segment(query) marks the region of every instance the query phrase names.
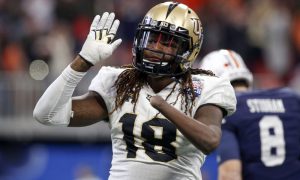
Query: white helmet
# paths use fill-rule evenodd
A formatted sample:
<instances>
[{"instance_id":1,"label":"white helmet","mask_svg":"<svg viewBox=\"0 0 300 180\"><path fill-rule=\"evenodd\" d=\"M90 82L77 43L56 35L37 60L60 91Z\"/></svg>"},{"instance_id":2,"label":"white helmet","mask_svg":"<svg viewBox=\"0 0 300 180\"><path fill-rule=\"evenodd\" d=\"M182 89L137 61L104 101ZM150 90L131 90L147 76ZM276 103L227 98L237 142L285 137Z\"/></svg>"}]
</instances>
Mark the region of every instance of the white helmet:
<instances>
[{"instance_id":1,"label":"white helmet","mask_svg":"<svg viewBox=\"0 0 300 180\"><path fill-rule=\"evenodd\" d=\"M217 50L210 53L205 56L202 60L200 64L200 69L210 70L217 76L221 77L225 77L229 79L230 81L241 80L245 80L248 84L249 87L251 87L253 83L253 76L245 64L241 56L237 53L231 50L220 49L222 50Z\"/></svg>"}]
</instances>

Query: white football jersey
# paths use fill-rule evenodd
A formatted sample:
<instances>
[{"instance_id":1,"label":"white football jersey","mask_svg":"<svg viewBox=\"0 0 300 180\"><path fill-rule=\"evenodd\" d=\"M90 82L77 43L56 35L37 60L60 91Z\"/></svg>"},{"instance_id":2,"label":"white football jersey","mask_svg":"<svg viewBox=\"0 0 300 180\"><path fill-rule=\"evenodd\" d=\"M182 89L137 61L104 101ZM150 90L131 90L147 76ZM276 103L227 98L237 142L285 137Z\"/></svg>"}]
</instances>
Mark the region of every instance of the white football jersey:
<instances>
[{"instance_id":1,"label":"white football jersey","mask_svg":"<svg viewBox=\"0 0 300 180\"><path fill-rule=\"evenodd\" d=\"M200 169L205 159L205 155L198 149L184 136L180 132L173 123L168 120L149 104L147 96L159 95L166 99L175 84L175 81L158 93L154 93L148 85L144 85L140 92L136 107L135 114L133 111L133 104L130 99L124 103L122 107L109 115L109 125L111 129L111 136L113 152L112 166L110 170L110 180L171 180L197 180L202 179ZM231 115L235 110L236 102L234 91L229 81L220 78L204 75L193 75L193 80L194 90L197 95L191 116L194 116L199 106L206 104L214 104L223 108ZM114 108L116 96L116 90L114 84L118 76L124 69L120 69L111 67L102 67L98 74L93 80L89 88L90 91L94 91L100 94L105 102L108 112L111 112ZM176 98L180 88L178 84L172 94L166 101L171 104L178 110L184 111L185 106L181 106L181 95L176 102Z\"/></svg>"}]
</instances>

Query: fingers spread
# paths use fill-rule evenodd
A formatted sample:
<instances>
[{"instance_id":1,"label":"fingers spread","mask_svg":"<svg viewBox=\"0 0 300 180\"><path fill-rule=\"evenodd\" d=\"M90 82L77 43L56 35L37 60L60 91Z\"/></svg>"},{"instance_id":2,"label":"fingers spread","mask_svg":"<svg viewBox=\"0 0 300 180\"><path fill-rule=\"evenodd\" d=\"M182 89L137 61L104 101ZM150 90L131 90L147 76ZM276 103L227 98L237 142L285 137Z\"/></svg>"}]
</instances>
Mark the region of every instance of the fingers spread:
<instances>
[{"instance_id":1,"label":"fingers spread","mask_svg":"<svg viewBox=\"0 0 300 180\"><path fill-rule=\"evenodd\" d=\"M113 49L113 51L121 44L122 40L123 39L118 39L111 44Z\"/></svg>"},{"instance_id":2,"label":"fingers spread","mask_svg":"<svg viewBox=\"0 0 300 180\"><path fill-rule=\"evenodd\" d=\"M113 40L115 36L119 26L120 22L119 20L115 19L115 13L112 12L112 13L105 12L101 15L103 16L97 15L95 16L93 21L91 25L89 37L90 35L93 39L102 41L107 43L111 43Z\"/></svg>"},{"instance_id":3,"label":"fingers spread","mask_svg":"<svg viewBox=\"0 0 300 180\"><path fill-rule=\"evenodd\" d=\"M100 30L103 29L106 22L108 18L109 14L110 13L107 12L103 13L103 14L100 20L100 21L97 26L98 31L100 28Z\"/></svg>"},{"instance_id":4,"label":"fingers spread","mask_svg":"<svg viewBox=\"0 0 300 180\"><path fill-rule=\"evenodd\" d=\"M104 29L105 29L109 30L111 27L115 17L115 14L114 13L110 13L105 24Z\"/></svg>"},{"instance_id":5,"label":"fingers spread","mask_svg":"<svg viewBox=\"0 0 300 180\"><path fill-rule=\"evenodd\" d=\"M113 23L113 24L109 32L109 34L111 34L115 35L118 29L120 22L120 21L116 19Z\"/></svg>"},{"instance_id":6,"label":"fingers spread","mask_svg":"<svg viewBox=\"0 0 300 180\"><path fill-rule=\"evenodd\" d=\"M90 27L90 31L95 30L96 29L100 19L100 15L96 15L94 18Z\"/></svg>"}]
</instances>

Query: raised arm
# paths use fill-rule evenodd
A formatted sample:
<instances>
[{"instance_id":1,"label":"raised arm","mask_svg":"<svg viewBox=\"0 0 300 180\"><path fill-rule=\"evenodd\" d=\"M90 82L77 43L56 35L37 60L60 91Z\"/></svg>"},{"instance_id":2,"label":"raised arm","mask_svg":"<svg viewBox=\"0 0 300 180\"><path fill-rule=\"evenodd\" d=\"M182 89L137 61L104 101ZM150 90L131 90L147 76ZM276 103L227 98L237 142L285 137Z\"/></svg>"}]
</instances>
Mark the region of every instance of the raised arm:
<instances>
[{"instance_id":1,"label":"raised arm","mask_svg":"<svg viewBox=\"0 0 300 180\"><path fill-rule=\"evenodd\" d=\"M90 27L90 31L80 53L74 60L51 85L47 89L37 103L33 112L34 118L41 123L46 125L77 126L86 126L97 122L107 116L107 112L105 104L101 96L94 92L89 92L83 96L77 97L72 99L72 95L77 85L89 69L93 65L108 58L121 43L121 38L113 42L112 41L117 31L119 24L119 20L114 20L115 16L114 13L110 13L105 12L102 16L96 15Z\"/></svg>"}]
</instances>

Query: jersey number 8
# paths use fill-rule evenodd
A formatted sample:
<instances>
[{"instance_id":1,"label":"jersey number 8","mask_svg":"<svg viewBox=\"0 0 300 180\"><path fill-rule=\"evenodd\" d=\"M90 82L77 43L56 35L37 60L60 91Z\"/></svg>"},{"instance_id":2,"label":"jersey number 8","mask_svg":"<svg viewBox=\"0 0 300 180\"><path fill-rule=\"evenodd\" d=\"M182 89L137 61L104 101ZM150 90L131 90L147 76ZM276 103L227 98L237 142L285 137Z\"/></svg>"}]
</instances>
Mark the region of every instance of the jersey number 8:
<instances>
[{"instance_id":1,"label":"jersey number 8","mask_svg":"<svg viewBox=\"0 0 300 180\"><path fill-rule=\"evenodd\" d=\"M270 116L265 116L260 120L259 125L260 130L261 150L261 159L265 166L270 167L280 165L284 162L285 158L285 146L284 133L283 124L281 120L278 116L272 116L268 115Z\"/></svg>"}]
</instances>

